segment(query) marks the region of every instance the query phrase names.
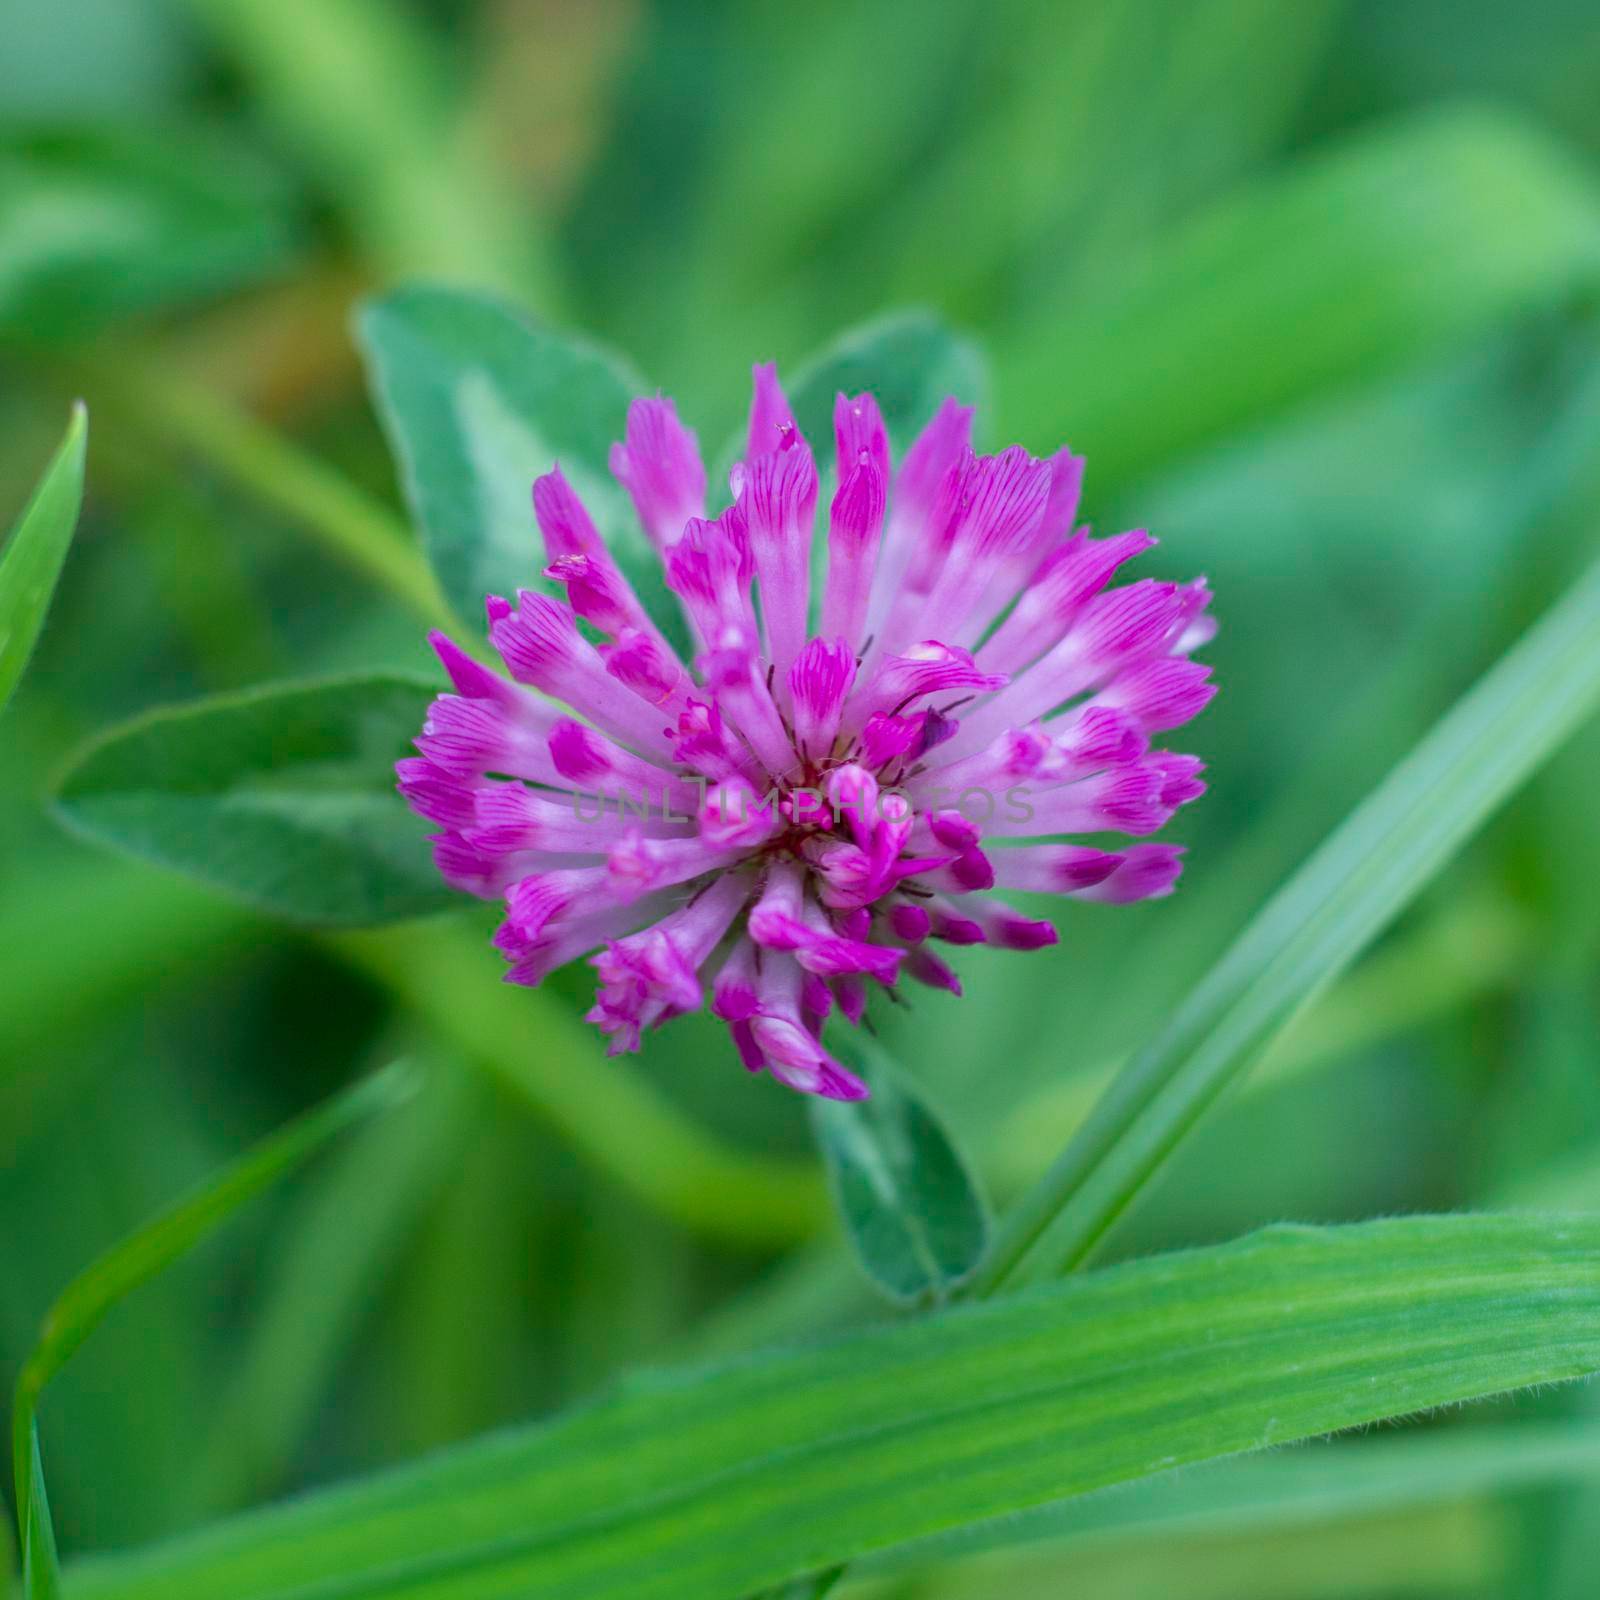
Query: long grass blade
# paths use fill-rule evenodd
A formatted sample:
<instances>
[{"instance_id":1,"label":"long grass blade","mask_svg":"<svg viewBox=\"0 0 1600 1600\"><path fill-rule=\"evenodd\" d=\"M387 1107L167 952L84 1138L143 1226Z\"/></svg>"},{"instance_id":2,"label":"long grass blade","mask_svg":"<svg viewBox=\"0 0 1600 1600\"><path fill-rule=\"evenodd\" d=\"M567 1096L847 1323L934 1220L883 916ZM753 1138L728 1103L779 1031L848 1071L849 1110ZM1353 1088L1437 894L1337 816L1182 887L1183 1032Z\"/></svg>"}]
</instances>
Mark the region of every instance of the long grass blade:
<instances>
[{"instance_id":1,"label":"long grass blade","mask_svg":"<svg viewBox=\"0 0 1600 1600\"><path fill-rule=\"evenodd\" d=\"M1133 1262L987 1305L963 1307L807 1349L634 1379L607 1399L536 1428L500 1433L390 1473L214 1525L180 1541L71 1569L73 1600L501 1600L734 1600L877 1551L1177 1467L1592 1370L1600 1365L1600 1220L1478 1216L1409 1219L1341 1228L1274 1228L1232 1244Z\"/></svg>"},{"instance_id":2,"label":"long grass blade","mask_svg":"<svg viewBox=\"0 0 1600 1600\"><path fill-rule=\"evenodd\" d=\"M45 1494L37 1431L37 1406L45 1386L120 1300L172 1264L246 1203L263 1192L344 1129L414 1093L418 1078L409 1063L399 1062L321 1105L254 1147L175 1207L121 1242L74 1279L56 1300L18 1377L13 1408L13 1456L19 1532L21 1536L27 1600L53 1600L60 1593L54 1541Z\"/></svg>"},{"instance_id":3,"label":"long grass blade","mask_svg":"<svg viewBox=\"0 0 1600 1600\"><path fill-rule=\"evenodd\" d=\"M1347 967L1425 887L1480 825L1600 705L1600 566L1595 567L1477 684L1271 900L1153 1042L1130 1061L1054 1165L1005 1220L988 1263L975 1282L979 1294L1015 1277L1037 1278L1079 1267L1211 1104L1298 1013Z\"/></svg>"},{"instance_id":4,"label":"long grass blade","mask_svg":"<svg viewBox=\"0 0 1600 1600\"><path fill-rule=\"evenodd\" d=\"M71 541L81 507L88 413L80 401L74 408L65 436L8 541L0 550L0 713L11 697L37 641Z\"/></svg>"}]
</instances>

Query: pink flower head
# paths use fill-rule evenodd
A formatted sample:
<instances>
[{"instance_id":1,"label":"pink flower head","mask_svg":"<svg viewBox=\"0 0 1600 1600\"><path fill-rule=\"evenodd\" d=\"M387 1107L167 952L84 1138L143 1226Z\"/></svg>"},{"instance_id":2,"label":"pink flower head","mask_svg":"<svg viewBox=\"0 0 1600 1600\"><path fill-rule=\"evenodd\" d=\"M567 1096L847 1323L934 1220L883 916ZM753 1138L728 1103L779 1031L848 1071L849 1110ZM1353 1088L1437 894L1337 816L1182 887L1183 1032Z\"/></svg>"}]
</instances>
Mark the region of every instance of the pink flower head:
<instances>
[{"instance_id":1,"label":"pink flower head","mask_svg":"<svg viewBox=\"0 0 1600 1600\"><path fill-rule=\"evenodd\" d=\"M1056 943L1054 924L991 895L997 889L1117 904L1171 893L1182 849L1144 841L1204 790L1199 759L1152 745L1204 709L1215 689L1191 653L1214 633L1205 582L1112 581L1154 541L1142 530L1097 540L1074 524L1084 463L1064 450L1040 460L1016 446L990 457L972 453L970 411L948 400L897 464L873 396L838 396L827 493L773 367L757 367L746 455L733 471L734 504L707 521L699 447L667 399L637 401L612 456L686 616L694 659L685 662L643 605L559 469L533 486L550 579L566 587L566 600L528 591L487 601L491 641L507 672L490 671L440 635L433 640L453 686L435 702L398 786L414 810L435 824L434 857L449 882L506 907L494 943L509 963L508 981L534 986L557 967L587 955L601 980L590 1017L616 1050L637 1050L644 1031L704 1005L727 1026L741 1062L800 1091L849 1100L867 1091L820 1043L826 1016L860 1022L871 990L915 982L960 994L960 981L932 944L1032 950ZM821 516L826 574L812 593L812 549Z\"/></svg>"}]
</instances>

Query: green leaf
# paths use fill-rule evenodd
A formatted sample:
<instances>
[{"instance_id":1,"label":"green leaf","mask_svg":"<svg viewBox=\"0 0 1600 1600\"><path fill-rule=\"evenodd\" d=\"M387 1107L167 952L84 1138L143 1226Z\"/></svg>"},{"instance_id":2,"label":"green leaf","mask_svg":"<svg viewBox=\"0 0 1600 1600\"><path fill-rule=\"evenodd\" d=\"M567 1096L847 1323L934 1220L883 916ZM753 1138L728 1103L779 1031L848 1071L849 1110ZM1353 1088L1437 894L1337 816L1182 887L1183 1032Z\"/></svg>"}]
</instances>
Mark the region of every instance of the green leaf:
<instances>
[{"instance_id":1,"label":"green leaf","mask_svg":"<svg viewBox=\"0 0 1600 1600\"><path fill-rule=\"evenodd\" d=\"M1006 351L1006 429L1052 449L1064 436L1087 455L1097 491L1277 412L1319 391L1383 375L1593 282L1600 267L1600 195L1591 176L1537 130L1499 112L1451 107L1358 135L1228 197L1088 287L1072 281L1070 300L1040 299Z\"/></svg>"},{"instance_id":2,"label":"green leaf","mask_svg":"<svg viewBox=\"0 0 1600 1600\"><path fill-rule=\"evenodd\" d=\"M954 1557L1036 1544L1059 1548L1115 1537L1142 1541L1198 1535L1244 1537L1280 1527L1326 1524L1380 1512L1394 1512L1543 1484L1600 1478L1600 1429L1590 1423L1478 1425L1451 1430L1387 1433L1355 1441L1315 1442L1292 1449L1235 1458L1201 1469L1156 1476L1115 1495L1089 1496L932 1540L864 1565L861 1571L915 1568Z\"/></svg>"},{"instance_id":3,"label":"green leaf","mask_svg":"<svg viewBox=\"0 0 1600 1600\"><path fill-rule=\"evenodd\" d=\"M830 1036L830 1049L870 1085L871 1098L860 1102L810 1101L812 1126L827 1166L835 1203L859 1262L873 1282L893 1300L942 1302L977 1269L988 1240L988 1216L974 1177L914 1083L869 1036L841 1030Z\"/></svg>"},{"instance_id":4,"label":"green leaf","mask_svg":"<svg viewBox=\"0 0 1600 1600\"><path fill-rule=\"evenodd\" d=\"M1600 1221L1479 1216L1407 1219L1340 1228L1274 1228L1232 1244L1134 1262L1010 1298L709 1369L654 1375L543 1427L501 1433L391 1473L281 1505L133 1555L86 1562L70 1570L74 1600L279 1600L314 1589L320 1600L556 1600L726 1600L906 1542L1189 1464L1591 1371L1600 1365Z\"/></svg>"},{"instance_id":5,"label":"green leaf","mask_svg":"<svg viewBox=\"0 0 1600 1600\"><path fill-rule=\"evenodd\" d=\"M448 906L455 898L437 877L419 824L394 794L394 763L407 754L437 689L424 681L386 674L271 686L150 713L105 733L78 755L59 787L54 812L71 830L98 843L174 868L273 914L308 923L356 926L411 916Z\"/></svg>"},{"instance_id":6,"label":"green leaf","mask_svg":"<svg viewBox=\"0 0 1600 1600\"><path fill-rule=\"evenodd\" d=\"M1269 901L1158 1036L1124 1067L1059 1159L1005 1220L978 1286L981 1293L1021 1270L1036 1277L1078 1267L1226 1086L1416 898L1483 822L1600 704L1600 571L1598 564L1468 693Z\"/></svg>"},{"instance_id":7,"label":"green leaf","mask_svg":"<svg viewBox=\"0 0 1600 1600\"><path fill-rule=\"evenodd\" d=\"M283 185L247 154L204 128L180 127L161 132L121 126L35 136L0 146L0 329L34 339L81 335L121 316L188 301L261 279L285 265L292 255L293 232Z\"/></svg>"},{"instance_id":8,"label":"green leaf","mask_svg":"<svg viewBox=\"0 0 1600 1600\"><path fill-rule=\"evenodd\" d=\"M73 535L81 506L87 433L87 412L81 402L74 407L66 435L0 554L0 713L13 695L40 633Z\"/></svg>"},{"instance_id":9,"label":"green leaf","mask_svg":"<svg viewBox=\"0 0 1600 1600\"><path fill-rule=\"evenodd\" d=\"M31 1414L24 1420L22 1396L19 1392L14 1410L13 1449L15 1453L19 1535L22 1555L22 1583L24 1600L59 1600L61 1585L59 1559L40 1455L37 1425Z\"/></svg>"},{"instance_id":10,"label":"green leaf","mask_svg":"<svg viewBox=\"0 0 1600 1600\"><path fill-rule=\"evenodd\" d=\"M406 497L443 591L461 617L478 621L486 594L512 595L518 587L545 588L543 548L531 507L532 481L559 462L658 625L683 643L683 619L665 586L659 558L637 525L628 497L609 473L609 447L624 437L629 400L645 391L645 383L605 351L541 327L507 303L487 295L432 288L409 288L364 305L358 320L358 337L368 363L370 385L403 479Z\"/></svg>"},{"instance_id":11,"label":"green leaf","mask_svg":"<svg viewBox=\"0 0 1600 1600\"><path fill-rule=\"evenodd\" d=\"M40 1460L36 1414L43 1388L120 1300L167 1268L244 1205L278 1181L344 1129L409 1097L419 1084L411 1064L400 1062L366 1079L309 1112L253 1148L172 1209L118 1244L73 1280L57 1298L18 1377L13 1410L13 1458L19 1529L22 1539L27 1600L52 1600L61 1592Z\"/></svg>"}]
</instances>

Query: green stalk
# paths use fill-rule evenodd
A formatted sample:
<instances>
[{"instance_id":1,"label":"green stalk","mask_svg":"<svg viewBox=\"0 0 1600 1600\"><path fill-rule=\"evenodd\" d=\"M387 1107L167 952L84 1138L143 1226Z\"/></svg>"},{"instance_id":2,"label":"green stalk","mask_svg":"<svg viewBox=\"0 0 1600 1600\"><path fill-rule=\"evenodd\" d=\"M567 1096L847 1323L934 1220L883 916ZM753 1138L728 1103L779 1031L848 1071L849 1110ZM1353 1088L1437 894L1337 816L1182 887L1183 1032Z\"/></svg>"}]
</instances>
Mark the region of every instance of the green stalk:
<instances>
[{"instance_id":1,"label":"green stalk","mask_svg":"<svg viewBox=\"0 0 1600 1600\"><path fill-rule=\"evenodd\" d=\"M1457 898L1365 960L1327 992L1268 1047L1244 1086L1246 1091L1311 1073L1329 1063L1348 1059L1509 988L1528 963L1540 958L1526 915L1503 895L1484 892ZM998 1195L1020 1194L1086 1120L1126 1062L1119 1055L1034 1092L1013 1109L985 1136L986 1172Z\"/></svg>"}]
</instances>

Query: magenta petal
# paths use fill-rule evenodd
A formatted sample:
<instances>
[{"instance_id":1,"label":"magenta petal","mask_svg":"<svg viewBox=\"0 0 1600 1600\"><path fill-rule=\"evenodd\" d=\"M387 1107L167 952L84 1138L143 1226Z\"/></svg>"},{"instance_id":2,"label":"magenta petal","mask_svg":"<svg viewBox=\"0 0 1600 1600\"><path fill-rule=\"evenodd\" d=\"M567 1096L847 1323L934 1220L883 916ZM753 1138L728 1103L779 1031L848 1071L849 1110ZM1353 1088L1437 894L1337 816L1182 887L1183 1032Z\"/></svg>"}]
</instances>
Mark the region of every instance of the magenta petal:
<instances>
[{"instance_id":1,"label":"magenta petal","mask_svg":"<svg viewBox=\"0 0 1600 1600\"><path fill-rule=\"evenodd\" d=\"M752 460L785 447L797 430L790 405L779 381L776 363L756 364L752 369L753 393L747 436L747 460Z\"/></svg>"},{"instance_id":2,"label":"magenta petal","mask_svg":"<svg viewBox=\"0 0 1600 1600\"><path fill-rule=\"evenodd\" d=\"M559 467L531 486L546 559L528 566L565 589L565 601L528 589L484 600L489 637L507 671L494 671L439 633L430 640L450 680L394 777L401 797L427 823L438 872L460 891L505 903L493 941L510 983L533 986L564 964L588 957L598 981L588 1018L612 1054L641 1050L653 1028L703 1007L725 1023L742 1064L802 1093L857 1100L868 1090L822 1046L823 1019L863 1024L873 983L906 1000L902 978L959 995L961 980L937 949L1043 950L1058 942L1053 921L993 898L992 887L1118 904L1170 894L1182 866L1179 847L1151 842L1113 851L1076 842L1079 835L1151 835L1206 789L1199 757L1152 747L1152 738L1195 718L1216 692L1208 669L1191 656L1215 631L1207 582L1117 581L1121 567L1155 543L1142 529L1098 540L1077 526L1085 463L1069 451L973 453L971 410L948 399L898 464L874 396L837 396L819 630L811 629L818 468L773 366L756 366L745 455L730 474L731 505L707 520L705 471L694 436L664 396L635 399L610 457L686 614L695 657L680 660Z\"/></svg>"},{"instance_id":3,"label":"magenta petal","mask_svg":"<svg viewBox=\"0 0 1600 1600\"><path fill-rule=\"evenodd\" d=\"M681 424L670 398L640 398L630 404L624 442L612 446L610 464L613 475L628 490L645 530L658 549L665 552L679 539L688 520L704 516L707 480L694 433Z\"/></svg>"}]
</instances>

